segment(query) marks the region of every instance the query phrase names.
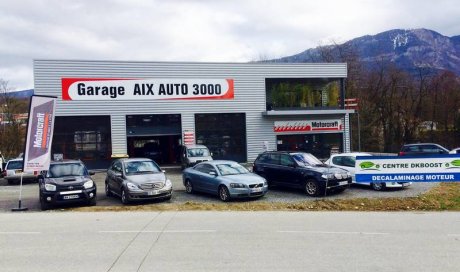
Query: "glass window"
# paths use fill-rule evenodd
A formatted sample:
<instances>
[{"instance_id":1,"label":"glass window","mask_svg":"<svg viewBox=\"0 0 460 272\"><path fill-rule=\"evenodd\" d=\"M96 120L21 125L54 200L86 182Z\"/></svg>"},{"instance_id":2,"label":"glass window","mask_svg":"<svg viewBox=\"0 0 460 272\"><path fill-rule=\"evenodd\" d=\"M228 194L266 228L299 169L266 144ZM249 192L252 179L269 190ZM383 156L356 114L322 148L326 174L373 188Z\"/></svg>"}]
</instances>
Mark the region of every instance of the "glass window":
<instances>
[{"instance_id":1,"label":"glass window","mask_svg":"<svg viewBox=\"0 0 460 272\"><path fill-rule=\"evenodd\" d=\"M280 156L280 164L284 166L294 166L295 164L294 160L288 155L284 154Z\"/></svg>"},{"instance_id":2,"label":"glass window","mask_svg":"<svg viewBox=\"0 0 460 272\"><path fill-rule=\"evenodd\" d=\"M312 154L306 153L294 153L293 152L292 157L298 164L303 165L309 166L322 165L323 163L314 156Z\"/></svg>"},{"instance_id":3,"label":"glass window","mask_svg":"<svg viewBox=\"0 0 460 272\"><path fill-rule=\"evenodd\" d=\"M215 171L215 169L212 165L206 164L200 164L195 167L195 170L199 171L203 173L209 174L209 172L214 171Z\"/></svg>"},{"instance_id":4,"label":"glass window","mask_svg":"<svg viewBox=\"0 0 460 272\"><path fill-rule=\"evenodd\" d=\"M239 162L245 162L247 159L246 132L246 118L244 113L222 113L220 114L195 114L195 123L196 143L207 146L212 153L214 159L222 159L231 160Z\"/></svg>"},{"instance_id":5,"label":"glass window","mask_svg":"<svg viewBox=\"0 0 460 272\"><path fill-rule=\"evenodd\" d=\"M110 116L56 116L55 121L52 149L52 154L63 154L63 159L81 159L89 167L95 167L108 168L111 155L111 131Z\"/></svg>"},{"instance_id":6,"label":"glass window","mask_svg":"<svg viewBox=\"0 0 460 272\"><path fill-rule=\"evenodd\" d=\"M335 156L332 161L335 165L351 167L355 167L355 158L350 156Z\"/></svg>"},{"instance_id":7,"label":"glass window","mask_svg":"<svg viewBox=\"0 0 460 272\"><path fill-rule=\"evenodd\" d=\"M23 161L9 161L7 167L5 168L9 170L14 169L22 169L23 167Z\"/></svg>"},{"instance_id":8,"label":"glass window","mask_svg":"<svg viewBox=\"0 0 460 272\"><path fill-rule=\"evenodd\" d=\"M266 81L266 88L267 110L280 110L318 108L339 108L340 92L340 79L316 78L309 79L275 78L268 78Z\"/></svg>"},{"instance_id":9,"label":"glass window","mask_svg":"<svg viewBox=\"0 0 460 272\"><path fill-rule=\"evenodd\" d=\"M150 173L157 173L161 172L161 171L157 164L152 161L129 161L125 162L124 167L126 175L132 175Z\"/></svg>"},{"instance_id":10,"label":"glass window","mask_svg":"<svg viewBox=\"0 0 460 272\"><path fill-rule=\"evenodd\" d=\"M188 157L205 157L210 156L209 151L208 149L204 148L189 148L191 149L187 149L187 153Z\"/></svg>"},{"instance_id":11,"label":"glass window","mask_svg":"<svg viewBox=\"0 0 460 272\"><path fill-rule=\"evenodd\" d=\"M69 176L85 176L89 175L85 167L80 163L66 163L64 164L51 164L49 170L48 172L47 170L47 177L52 178L59 178Z\"/></svg>"},{"instance_id":12,"label":"glass window","mask_svg":"<svg viewBox=\"0 0 460 272\"><path fill-rule=\"evenodd\" d=\"M250 172L246 169L246 168L239 164L234 163L232 164L217 164L217 167L219 171L222 176L231 175L245 174Z\"/></svg>"}]
</instances>

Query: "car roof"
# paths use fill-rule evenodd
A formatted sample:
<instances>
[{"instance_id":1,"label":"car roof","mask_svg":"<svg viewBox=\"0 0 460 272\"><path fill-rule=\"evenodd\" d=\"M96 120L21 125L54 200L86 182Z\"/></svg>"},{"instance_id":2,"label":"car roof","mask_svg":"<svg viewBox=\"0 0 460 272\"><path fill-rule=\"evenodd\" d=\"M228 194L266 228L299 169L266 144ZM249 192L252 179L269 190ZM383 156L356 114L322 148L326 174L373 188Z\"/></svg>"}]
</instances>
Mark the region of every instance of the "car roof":
<instances>
[{"instance_id":1,"label":"car roof","mask_svg":"<svg viewBox=\"0 0 460 272\"><path fill-rule=\"evenodd\" d=\"M208 148L204 145L185 145L186 148Z\"/></svg>"},{"instance_id":2,"label":"car roof","mask_svg":"<svg viewBox=\"0 0 460 272\"><path fill-rule=\"evenodd\" d=\"M23 161L23 158L13 158L15 159L10 159L8 162L22 161Z\"/></svg>"},{"instance_id":3,"label":"car roof","mask_svg":"<svg viewBox=\"0 0 460 272\"><path fill-rule=\"evenodd\" d=\"M66 159L62 160L52 161L51 162L50 164L58 164L73 163L82 163L82 161L81 160L73 159Z\"/></svg>"},{"instance_id":4,"label":"car roof","mask_svg":"<svg viewBox=\"0 0 460 272\"><path fill-rule=\"evenodd\" d=\"M339 156L343 155L354 156L372 156L372 154L364 152L346 152L344 153L340 153L331 155L331 157Z\"/></svg>"},{"instance_id":5,"label":"car roof","mask_svg":"<svg viewBox=\"0 0 460 272\"><path fill-rule=\"evenodd\" d=\"M410 146L425 145L433 145L442 146L442 145L434 143L413 143L411 144L405 144L402 146Z\"/></svg>"},{"instance_id":6,"label":"car roof","mask_svg":"<svg viewBox=\"0 0 460 272\"><path fill-rule=\"evenodd\" d=\"M135 157L131 158L122 158L116 159L123 162L127 162L142 161L153 161L153 160L148 158L142 157Z\"/></svg>"},{"instance_id":7,"label":"car roof","mask_svg":"<svg viewBox=\"0 0 460 272\"><path fill-rule=\"evenodd\" d=\"M202 162L203 163L207 163L212 165L223 164L238 164L238 162L229 160L214 160L210 161Z\"/></svg>"}]
</instances>

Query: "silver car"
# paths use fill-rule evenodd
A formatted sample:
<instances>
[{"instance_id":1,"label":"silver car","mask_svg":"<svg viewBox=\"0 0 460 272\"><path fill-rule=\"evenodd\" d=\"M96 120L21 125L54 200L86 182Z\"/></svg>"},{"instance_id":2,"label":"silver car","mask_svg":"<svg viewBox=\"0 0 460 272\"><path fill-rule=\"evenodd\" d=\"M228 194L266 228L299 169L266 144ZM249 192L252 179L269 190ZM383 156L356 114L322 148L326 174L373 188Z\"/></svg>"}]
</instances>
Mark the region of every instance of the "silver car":
<instances>
[{"instance_id":1,"label":"silver car","mask_svg":"<svg viewBox=\"0 0 460 272\"><path fill-rule=\"evenodd\" d=\"M146 158L124 158L113 161L108 171L105 181L105 191L107 196L119 195L123 204L127 204L134 201L153 199L163 199L167 200L171 199L172 193L172 184L165 174L153 160Z\"/></svg>"},{"instance_id":2,"label":"silver car","mask_svg":"<svg viewBox=\"0 0 460 272\"><path fill-rule=\"evenodd\" d=\"M185 169L183 172L183 182L187 193L192 193L196 191L199 191L216 195L223 201L228 201L232 198L241 198L262 197L267 193L268 189L267 181L262 177L256 174L249 172L246 168L234 161L220 160L213 160L215 161L204 162L200 163L193 167Z\"/></svg>"}]
</instances>

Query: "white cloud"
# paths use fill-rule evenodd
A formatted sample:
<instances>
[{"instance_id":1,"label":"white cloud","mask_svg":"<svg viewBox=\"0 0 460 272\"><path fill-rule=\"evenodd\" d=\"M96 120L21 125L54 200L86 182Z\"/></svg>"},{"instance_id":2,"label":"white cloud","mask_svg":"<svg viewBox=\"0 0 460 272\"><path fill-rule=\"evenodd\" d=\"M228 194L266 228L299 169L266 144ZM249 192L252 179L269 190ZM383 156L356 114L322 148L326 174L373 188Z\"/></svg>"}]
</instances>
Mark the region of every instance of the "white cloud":
<instances>
[{"instance_id":1,"label":"white cloud","mask_svg":"<svg viewBox=\"0 0 460 272\"><path fill-rule=\"evenodd\" d=\"M9 0L0 2L0 77L19 89L33 88L32 59L97 59L163 61L209 61L242 62L265 58L275 58L295 54L312 47L332 41L341 42L364 35L377 33L395 28L429 28L448 36L460 35L460 26L457 21L460 14L460 6L455 1L439 0L434 5L432 1L412 0L401 1L391 0L374 1L368 0L343 1L337 0L307 1L303 0L236 0L232 1L214 0L129 0L94 1L88 0L40 0L18 1Z\"/></svg>"}]
</instances>

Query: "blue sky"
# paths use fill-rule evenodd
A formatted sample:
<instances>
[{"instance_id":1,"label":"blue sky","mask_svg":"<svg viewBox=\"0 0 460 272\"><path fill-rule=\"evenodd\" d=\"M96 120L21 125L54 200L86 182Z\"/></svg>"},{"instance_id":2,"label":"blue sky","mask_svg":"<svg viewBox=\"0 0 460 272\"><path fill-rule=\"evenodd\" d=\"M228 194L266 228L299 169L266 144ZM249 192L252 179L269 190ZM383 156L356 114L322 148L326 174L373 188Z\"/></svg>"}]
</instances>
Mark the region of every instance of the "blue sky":
<instances>
[{"instance_id":1,"label":"blue sky","mask_svg":"<svg viewBox=\"0 0 460 272\"><path fill-rule=\"evenodd\" d=\"M140 61L198 61L221 62L244 62L292 55L313 47L334 42L342 42L365 35L371 35L395 28L427 28L448 36L460 35L460 6L457 1L445 0L432 1L414 0L382 0L378 1L352 0L323 0L319 1L301 0L227 0L109 0L105 1L77 0L2 0L0 4L0 78L9 82L9 88L19 90L33 88L33 59L135 60Z\"/></svg>"}]
</instances>

